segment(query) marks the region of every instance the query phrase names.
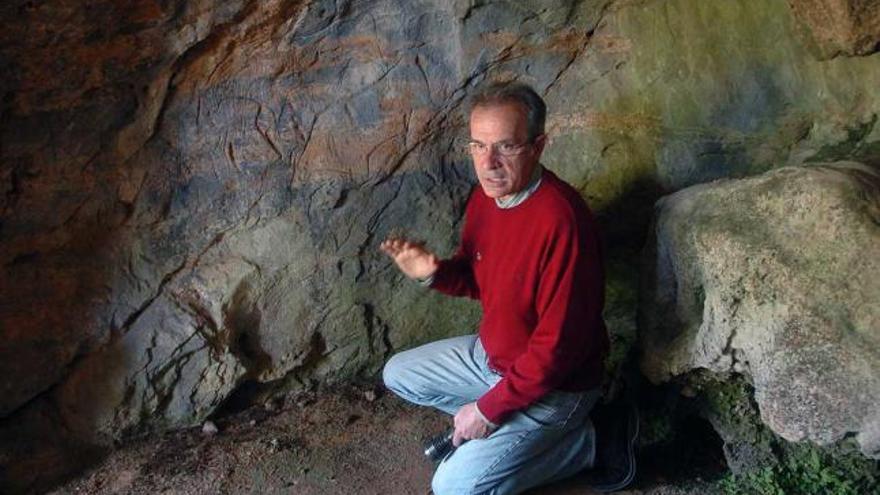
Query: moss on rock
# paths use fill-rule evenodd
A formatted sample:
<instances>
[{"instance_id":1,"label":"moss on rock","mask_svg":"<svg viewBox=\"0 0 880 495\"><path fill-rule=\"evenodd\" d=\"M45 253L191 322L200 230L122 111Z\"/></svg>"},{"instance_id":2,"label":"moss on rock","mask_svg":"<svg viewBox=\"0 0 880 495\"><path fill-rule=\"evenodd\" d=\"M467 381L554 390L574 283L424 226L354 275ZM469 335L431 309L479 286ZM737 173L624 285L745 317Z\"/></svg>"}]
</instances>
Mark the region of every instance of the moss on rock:
<instances>
[{"instance_id":1,"label":"moss on rock","mask_svg":"<svg viewBox=\"0 0 880 495\"><path fill-rule=\"evenodd\" d=\"M850 442L842 442L838 445L824 449L808 443L788 444L781 443L777 445L780 453L777 463L743 474L730 474L718 484L727 495L783 495L787 494L814 495L834 494L839 495L854 495L877 493L880 488L880 475L876 462L868 460L859 454L857 447Z\"/></svg>"},{"instance_id":2,"label":"moss on rock","mask_svg":"<svg viewBox=\"0 0 880 495\"><path fill-rule=\"evenodd\" d=\"M758 409L753 397L753 389L744 377L737 375L727 377L709 373L698 373L693 376L692 383L701 390L699 401L703 412L725 441L724 452L732 472L718 483L720 490L729 495L841 494L846 495L878 492L880 478L878 463L860 454L856 443L849 438L828 447L821 447L809 442L788 442L776 435L762 423Z\"/></svg>"}]
</instances>

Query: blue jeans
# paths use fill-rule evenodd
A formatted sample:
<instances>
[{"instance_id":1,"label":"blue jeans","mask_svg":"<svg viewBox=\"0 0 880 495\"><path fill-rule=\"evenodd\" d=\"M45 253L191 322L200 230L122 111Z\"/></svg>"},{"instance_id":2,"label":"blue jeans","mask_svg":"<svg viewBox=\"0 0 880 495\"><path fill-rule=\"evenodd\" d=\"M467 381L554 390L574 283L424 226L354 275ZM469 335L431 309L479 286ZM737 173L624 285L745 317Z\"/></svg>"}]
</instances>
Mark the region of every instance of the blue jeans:
<instances>
[{"instance_id":1,"label":"blue jeans","mask_svg":"<svg viewBox=\"0 0 880 495\"><path fill-rule=\"evenodd\" d=\"M565 478L592 466L595 453L595 434L588 414L599 396L599 390L577 393L553 391L528 408L515 413L486 438L467 441L439 464L432 481L434 495L457 494L515 494L536 486ZM387 387L405 400L419 405L432 406L453 416L464 405L477 400L501 379L501 375L489 368L486 354L477 336L471 335L438 341L397 354L388 361L382 374ZM437 432L425 432L426 437Z\"/></svg>"}]
</instances>

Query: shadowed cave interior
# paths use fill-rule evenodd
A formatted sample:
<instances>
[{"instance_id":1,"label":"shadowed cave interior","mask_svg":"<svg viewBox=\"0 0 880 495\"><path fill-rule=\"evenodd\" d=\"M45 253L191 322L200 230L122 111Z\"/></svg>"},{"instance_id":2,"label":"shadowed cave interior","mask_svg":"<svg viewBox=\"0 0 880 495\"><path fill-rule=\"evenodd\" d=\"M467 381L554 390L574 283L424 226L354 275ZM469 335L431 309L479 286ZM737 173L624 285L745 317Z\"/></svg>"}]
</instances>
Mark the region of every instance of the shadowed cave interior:
<instances>
[{"instance_id":1,"label":"shadowed cave interior","mask_svg":"<svg viewBox=\"0 0 880 495\"><path fill-rule=\"evenodd\" d=\"M0 335L0 493L428 493L433 468L420 454L421 440L449 426L443 414L406 405L381 387L381 367L393 353L441 338L472 333L481 319L478 303L443 296L403 277L377 247L392 234L418 238L444 258L454 253L475 175L460 143L468 138L466 99L488 81L515 80L532 85L548 104L548 144L541 162L580 193L596 215L602 234L606 280L605 316L612 343L604 386L606 397L630 399L640 411L639 475L626 494L876 494L880 441L880 3L863 0L233 0L9 1L0 6ZM527 493L592 493L577 477Z\"/></svg>"}]
</instances>

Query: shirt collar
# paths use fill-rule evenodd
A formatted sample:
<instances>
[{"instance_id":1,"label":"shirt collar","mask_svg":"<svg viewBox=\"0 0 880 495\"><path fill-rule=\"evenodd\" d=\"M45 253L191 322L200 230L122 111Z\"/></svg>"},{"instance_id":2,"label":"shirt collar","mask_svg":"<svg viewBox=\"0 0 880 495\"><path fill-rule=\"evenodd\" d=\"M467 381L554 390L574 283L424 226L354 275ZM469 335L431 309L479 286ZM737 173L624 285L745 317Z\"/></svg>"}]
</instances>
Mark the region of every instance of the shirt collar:
<instances>
[{"instance_id":1,"label":"shirt collar","mask_svg":"<svg viewBox=\"0 0 880 495\"><path fill-rule=\"evenodd\" d=\"M495 202L498 207L502 209L509 209L517 206L522 203L535 192L541 183L543 168L539 163L533 171L528 186L505 200L499 198L495 198Z\"/></svg>"}]
</instances>

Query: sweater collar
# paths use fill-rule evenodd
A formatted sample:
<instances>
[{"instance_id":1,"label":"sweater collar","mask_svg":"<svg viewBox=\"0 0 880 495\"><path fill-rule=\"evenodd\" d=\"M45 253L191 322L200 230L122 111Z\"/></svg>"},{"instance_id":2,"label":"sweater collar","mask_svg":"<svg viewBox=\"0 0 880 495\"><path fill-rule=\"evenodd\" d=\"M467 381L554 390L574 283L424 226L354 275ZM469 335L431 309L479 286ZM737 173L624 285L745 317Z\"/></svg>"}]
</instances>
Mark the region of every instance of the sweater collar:
<instances>
[{"instance_id":1,"label":"sweater collar","mask_svg":"<svg viewBox=\"0 0 880 495\"><path fill-rule=\"evenodd\" d=\"M540 185L542 178L543 167L538 163L533 171L528 186L522 190L514 194L506 200L502 200L501 198L495 198L495 202L498 207L502 209L508 209L513 208L522 203L535 192Z\"/></svg>"}]
</instances>

